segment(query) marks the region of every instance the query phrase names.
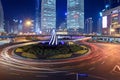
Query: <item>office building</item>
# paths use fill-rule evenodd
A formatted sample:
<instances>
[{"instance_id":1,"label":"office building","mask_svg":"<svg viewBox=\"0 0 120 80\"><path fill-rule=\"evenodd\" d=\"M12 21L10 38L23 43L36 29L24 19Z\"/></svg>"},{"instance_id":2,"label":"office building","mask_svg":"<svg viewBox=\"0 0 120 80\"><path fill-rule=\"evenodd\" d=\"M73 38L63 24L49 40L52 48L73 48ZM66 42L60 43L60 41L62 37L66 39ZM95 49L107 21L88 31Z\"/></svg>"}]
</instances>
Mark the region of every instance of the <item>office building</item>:
<instances>
[{"instance_id":1,"label":"office building","mask_svg":"<svg viewBox=\"0 0 120 80\"><path fill-rule=\"evenodd\" d=\"M78 32L83 33L84 29L84 0L67 0L67 27L68 31L73 32Z\"/></svg>"},{"instance_id":2,"label":"office building","mask_svg":"<svg viewBox=\"0 0 120 80\"><path fill-rule=\"evenodd\" d=\"M97 22L97 34L101 35L102 33L102 17L100 17Z\"/></svg>"},{"instance_id":3,"label":"office building","mask_svg":"<svg viewBox=\"0 0 120 80\"><path fill-rule=\"evenodd\" d=\"M93 29L92 31L93 27L93 21L91 17L85 20L85 32L86 34L90 34L93 33Z\"/></svg>"},{"instance_id":4,"label":"office building","mask_svg":"<svg viewBox=\"0 0 120 80\"><path fill-rule=\"evenodd\" d=\"M56 29L56 0L42 0L42 4L41 7L42 5L41 9L42 7L41 12L41 29L42 33L50 33L52 29Z\"/></svg>"},{"instance_id":5,"label":"office building","mask_svg":"<svg viewBox=\"0 0 120 80\"><path fill-rule=\"evenodd\" d=\"M36 0L36 5L35 9L36 7L35 20L35 32L38 34L40 34L40 0Z\"/></svg>"},{"instance_id":6,"label":"office building","mask_svg":"<svg viewBox=\"0 0 120 80\"><path fill-rule=\"evenodd\" d=\"M4 14L2 5L1 0L0 1L0 32L4 32Z\"/></svg>"},{"instance_id":7,"label":"office building","mask_svg":"<svg viewBox=\"0 0 120 80\"><path fill-rule=\"evenodd\" d=\"M102 26L103 34L106 35L120 35L120 6L114 8L104 11L103 10L102 22Z\"/></svg>"}]
</instances>

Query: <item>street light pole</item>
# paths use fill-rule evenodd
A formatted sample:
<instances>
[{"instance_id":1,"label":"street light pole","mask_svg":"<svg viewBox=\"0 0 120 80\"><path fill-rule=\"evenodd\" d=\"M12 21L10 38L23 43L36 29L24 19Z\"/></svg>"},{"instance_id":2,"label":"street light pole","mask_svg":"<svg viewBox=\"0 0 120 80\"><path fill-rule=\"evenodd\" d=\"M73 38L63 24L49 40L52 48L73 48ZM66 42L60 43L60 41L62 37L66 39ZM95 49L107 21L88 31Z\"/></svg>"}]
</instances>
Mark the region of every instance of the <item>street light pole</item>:
<instances>
[{"instance_id":1,"label":"street light pole","mask_svg":"<svg viewBox=\"0 0 120 80\"><path fill-rule=\"evenodd\" d=\"M79 80L79 77L77 72L76 76L76 80Z\"/></svg>"},{"instance_id":2,"label":"street light pole","mask_svg":"<svg viewBox=\"0 0 120 80\"><path fill-rule=\"evenodd\" d=\"M110 36L111 34L111 24L110 26Z\"/></svg>"}]
</instances>

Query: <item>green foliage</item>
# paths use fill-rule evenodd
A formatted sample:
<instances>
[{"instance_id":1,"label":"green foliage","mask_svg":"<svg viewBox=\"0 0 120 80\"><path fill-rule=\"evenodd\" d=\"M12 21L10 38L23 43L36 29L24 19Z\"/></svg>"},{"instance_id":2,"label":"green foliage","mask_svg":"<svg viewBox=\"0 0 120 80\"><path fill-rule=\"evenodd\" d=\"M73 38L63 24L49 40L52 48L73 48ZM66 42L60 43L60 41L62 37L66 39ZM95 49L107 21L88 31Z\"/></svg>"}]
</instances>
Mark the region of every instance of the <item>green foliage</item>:
<instances>
[{"instance_id":1,"label":"green foliage","mask_svg":"<svg viewBox=\"0 0 120 80\"><path fill-rule=\"evenodd\" d=\"M49 57L47 58L49 59L58 59L65 58L69 58L73 55L71 54L58 54L60 55L56 55Z\"/></svg>"},{"instance_id":2,"label":"green foliage","mask_svg":"<svg viewBox=\"0 0 120 80\"><path fill-rule=\"evenodd\" d=\"M22 53L22 56L28 58L36 59L37 58L36 55L29 53Z\"/></svg>"},{"instance_id":3,"label":"green foliage","mask_svg":"<svg viewBox=\"0 0 120 80\"><path fill-rule=\"evenodd\" d=\"M71 57L72 53L77 53L75 52L80 53L80 50L84 50L84 47L80 45L76 44L70 44L72 45L67 44L67 43L63 45L62 44L55 46L57 45L51 46L47 43L44 44L40 43L39 44L29 45L21 47L20 48L24 51L22 52L30 53L36 56L41 59L42 58L46 58L46 60L49 56L50 58L54 57L57 58L55 57L61 58L62 56L62 58L66 57L67 59L68 56Z\"/></svg>"}]
</instances>

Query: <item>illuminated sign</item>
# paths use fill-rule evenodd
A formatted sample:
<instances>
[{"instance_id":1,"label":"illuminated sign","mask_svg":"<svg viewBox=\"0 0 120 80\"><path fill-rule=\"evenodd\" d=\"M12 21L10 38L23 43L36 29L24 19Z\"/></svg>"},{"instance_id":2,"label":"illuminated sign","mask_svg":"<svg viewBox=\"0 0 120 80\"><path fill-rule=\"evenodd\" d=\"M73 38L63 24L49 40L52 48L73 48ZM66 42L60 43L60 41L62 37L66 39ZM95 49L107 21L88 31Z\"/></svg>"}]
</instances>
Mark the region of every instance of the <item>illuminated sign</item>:
<instances>
[{"instance_id":1,"label":"illuminated sign","mask_svg":"<svg viewBox=\"0 0 120 80\"><path fill-rule=\"evenodd\" d=\"M113 14L112 17L115 17L119 15L120 14Z\"/></svg>"},{"instance_id":2,"label":"illuminated sign","mask_svg":"<svg viewBox=\"0 0 120 80\"><path fill-rule=\"evenodd\" d=\"M116 10L112 11L113 15L115 13L118 13L118 10Z\"/></svg>"},{"instance_id":3,"label":"illuminated sign","mask_svg":"<svg viewBox=\"0 0 120 80\"><path fill-rule=\"evenodd\" d=\"M107 28L107 16L103 16L102 19L102 26L103 28Z\"/></svg>"}]
</instances>

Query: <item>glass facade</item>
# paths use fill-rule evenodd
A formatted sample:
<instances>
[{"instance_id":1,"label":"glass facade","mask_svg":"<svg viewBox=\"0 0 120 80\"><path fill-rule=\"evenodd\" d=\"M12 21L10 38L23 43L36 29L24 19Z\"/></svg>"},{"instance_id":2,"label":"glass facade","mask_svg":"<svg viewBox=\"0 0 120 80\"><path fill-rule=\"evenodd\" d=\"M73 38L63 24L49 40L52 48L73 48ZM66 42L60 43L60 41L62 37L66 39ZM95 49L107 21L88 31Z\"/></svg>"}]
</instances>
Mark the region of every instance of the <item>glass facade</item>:
<instances>
[{"instance_id":1,"label":"glass facade","mask_svg":"<svg viewBox=\"0 0 120 80\"><path fill-rule=\"evenodd\" d=\"M83 33L84 29L84 0L67 0L67 28L68 30L72 30L76 31L77 30L81 33Z\"/></svg>"},{"instance_id":2,"label":"glass facade","mask_svg":"<svg viewBox=\"0 0 120 80\"><path fill-rule=\"evenodd\" d=\"M4 17L3 8L1 2L1 0L0 1L0 32L4 32Z\"/></svg>"},{"instance_id":3,"label":"glass facade","mask_svg":"<svg viewBox=\"0 0 120 80\"><path fill-rule=\"evenodd\" d=\"M42 4L41 15L41 29L43 33L46 32L48 32L48 34L51 30L56 28L56 0L42 0Z\"/></svg>"},{"instance_id":4,"label":"glass facade","mask_svg":"<svg viewBox=\"0 0 120 80\"><path fill-rule=\"evenodd\" d=\"M36 0L36 13L35 18L36 16L35 21L35 31L38 35L40 32L40 0Z\"/></svg>"}]
</instances>

